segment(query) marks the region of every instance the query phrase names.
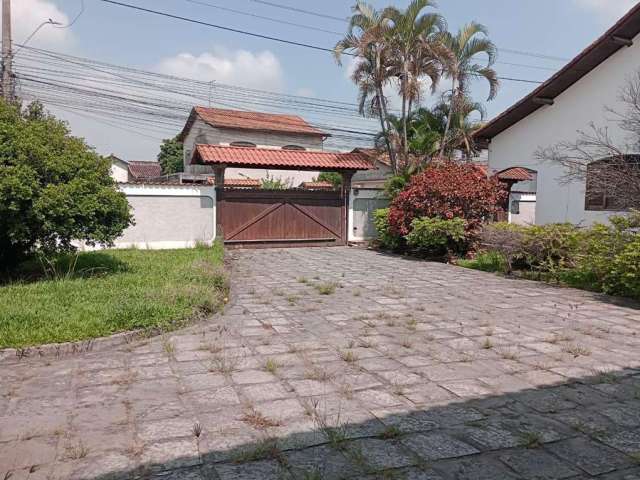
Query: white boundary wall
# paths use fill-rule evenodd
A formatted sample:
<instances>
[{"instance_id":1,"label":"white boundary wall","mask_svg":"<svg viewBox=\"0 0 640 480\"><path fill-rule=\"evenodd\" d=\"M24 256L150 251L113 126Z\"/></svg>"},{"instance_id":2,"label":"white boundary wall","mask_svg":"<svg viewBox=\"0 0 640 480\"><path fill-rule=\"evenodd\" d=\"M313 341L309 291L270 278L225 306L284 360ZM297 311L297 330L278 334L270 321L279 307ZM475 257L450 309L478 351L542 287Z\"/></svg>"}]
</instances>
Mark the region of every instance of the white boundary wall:
<instances>
[{"instance_id":1,"label":"white boundary wall","mask_svg":"<svg viewBox=\"0 0 640 480\"><path fill-rule=\"evenodd\" d=\"M216 231L216 205L215 190L214 186L196 185L143 184L121 184L117 187L126 194L133 213L135 224L126 229L122 236L115 241L115 248L165 249L188 248L200 243L211 245L215 239Z\"/></svg>"}]
</instances>

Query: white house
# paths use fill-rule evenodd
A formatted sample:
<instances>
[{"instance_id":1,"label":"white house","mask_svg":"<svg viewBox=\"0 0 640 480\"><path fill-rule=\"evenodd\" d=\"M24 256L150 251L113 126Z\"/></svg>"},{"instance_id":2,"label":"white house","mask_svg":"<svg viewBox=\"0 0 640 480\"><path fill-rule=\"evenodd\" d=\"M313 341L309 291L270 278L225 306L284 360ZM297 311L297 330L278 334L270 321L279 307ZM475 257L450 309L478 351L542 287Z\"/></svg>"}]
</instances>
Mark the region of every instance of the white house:
<instances>
[{"instance_id":1,"label":"white house","mask_svg":"<svg viewBox=\"0 0 640 480\"><path fill-rule=\"evenodd\" d=\"M129 175L129 167L128 162L112 154L108 157L111 161L111 167L110 174L116 182L121 183L125 183L130 180Z\"/></svg>"},{"instance_id":2,"label":"white house","mask_svg":"<svg viewBox=\"0 0 640 480\"><path fill-rule=\"evenodd\" d=\"M620 89L640 68L640 4L638 4L605 33L538 88L483 127L475 136L478 141L488 145L490 174L494 174L516 167L522 167L535 174L535 191L518 192L515 184L511 200L525 199L512 212L525 210L534 217L536 224L563 222L589 224L595 221L605 221L613 212L611 204L602 200L593 202L594 195L587 196L586 182L565 183L560 180L564 173L561 165L537 160L534 153L539 149L577 140L579 130L587 130L591 121L601 127L608 127L611 138L619 145L625 145L628 134L620 129L605 109L624 110L619 98ZM526 205L526 200L535 198L534 214L530 205Z\"/></svg>"},{"instance_id":3,"label":"white house","mask_svg":"<svg viewBox=\"0 0 640 480\"><path fill-rule=\"evenodd\" d=\"M149 161L126 161L112 154L108 157L111 161L111 175L117 183L139 182L160 177L162 173L161 165L157 162Z\"/></svg>"}]
</instances>

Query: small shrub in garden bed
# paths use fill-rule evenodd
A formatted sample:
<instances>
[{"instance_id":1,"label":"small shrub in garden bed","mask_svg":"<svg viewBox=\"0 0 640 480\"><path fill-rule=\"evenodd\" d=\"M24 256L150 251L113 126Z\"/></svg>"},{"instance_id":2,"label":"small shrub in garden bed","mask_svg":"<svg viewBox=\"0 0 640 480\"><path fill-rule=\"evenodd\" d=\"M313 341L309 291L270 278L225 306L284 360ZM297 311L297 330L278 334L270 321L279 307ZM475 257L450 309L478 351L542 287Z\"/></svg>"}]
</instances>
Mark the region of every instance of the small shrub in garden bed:
<instances>
[{"instance_id":1,"label":"small shrub in garden bed","mask_svg":"<svg viewBox=\"0 0 640 480\"><path fill-rule=\"evenodd\" d=\"M465 267L488 272L493 272L508 273L508 268L507 263L503 255L496 251L489 251L478 253L474 259L461 259L457 261L457 265Z\"/></svg>"},{"instance_id":2,"label":"small shrub in garden bed","mask_svg":"<svg viewBox=\"0 0 640 480\"><path fill-rule=\"evenodd\" d=\"M448 220L437 218L432 218L425 217L414 219L411 224L411 232L406 236L407 244L418 253L435 256L444 255L450 252L459 252L463 251L465 243L465 233L466 223L464 219L458 217Z\"/></svg>"},{"instance_id":3,"label":"small shrub in garden bed","mask_svg":"<svg viewBox=\"0 0 640 480\"><path fill-rule=\"evenodd\" d=\"M397 250L404 246L405 243L403 238L390 230L388 219L389 213L389 208L375 210L374 215L374 223L378 236L378 241L382 247L392 250Z\"/></svg>"},{"instance_id":4,"label":"small shrub in garden bed","mask_svg":"<svg viewBox=\"0 0 640 480\"><path fill-rule=\"evenodd\" d=\"M497 258L501 257L506 267L505 271L517 270L519 275L529 278L556 281L570 286L640 299L640 233L636 232L640 224L640 213L632 212L626 216L611 216L609 224L596 224L586 229L569 224L552 224L541 226L520 226L497 223L485 226L480 234L481 244L487 249L472 260L462 260L457 263L464 267L488 270L499 265Z\"/></svg>"}]
</instances>

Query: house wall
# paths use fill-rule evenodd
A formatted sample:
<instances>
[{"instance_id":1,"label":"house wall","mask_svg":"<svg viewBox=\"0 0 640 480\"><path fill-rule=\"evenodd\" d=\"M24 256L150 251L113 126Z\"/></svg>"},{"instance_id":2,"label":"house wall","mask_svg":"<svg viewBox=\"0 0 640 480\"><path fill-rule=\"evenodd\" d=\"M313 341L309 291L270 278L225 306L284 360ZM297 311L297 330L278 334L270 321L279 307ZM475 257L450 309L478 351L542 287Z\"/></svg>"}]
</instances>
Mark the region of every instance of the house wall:
<instances>
[{"instance_id":1,"label":"house wall","mask_svg":"<svg viewBox=\"0 0 640 480\"><path fill-rule=\"evenodd\" d=\"M124 184L119 187L126 195L133 212L135 224L126 229L124 233L115 243L117 248L167 249L192 247L199 243L211 244L215 238L215 188L210 186L160 185L142 184L138 185Z\"/></svg>"},{"instance_id":2,"label":"house wall","mask_svg":"<svg viewBox=\"0 0 640 480\"><path fill-rule=\"evenodd\" d=\"M509 223L512 223L520 225L527 225L535 223L536 213L536 193L520 192L510 192L508 219ZM514 210L514 202L517 202L519 207L517 213Z\"/></svg>"},{"instance_id":3,"label":"house wall","mask_svg":"<svg viewBox=\"0 0 640 480\"><path fill-rule=\"evenodd\" d=\"M349 228L348 240L352 242L359 242L371 240L376 238L373 225L373 213L376 209L388 206L388 200L384 197L382 189L369 188L363 189L354 189L350 191L349 202L348 222Z\"/></svg>"},{"instance_id":4,"label":"house wall","mask_svg":"<svg viewBox=\"0 0 640 480\"><path fill-rule=\"evenodd\" d=\"M196 144L214 144L227 145L233 142L242 141L252 142L260 147L280 147L288 145L298 145L310 150L323 150L323 138L318 136L302 135L244 130L220 129L211 126L197 117L184 139L184 157L185 173L213 173L212 167L204 165L191 165L190 160ZM224 174L230 178L246 177L258 179L266 177L267 173L277 178L290 179L296 188L301 182L310 181L317 176L318 172L286 170L247 169L239 168L228 168Z\"/></svg>"},{"instance_id":5,"label":"house wall","mask_svg":"<svg viewBox=\"0 0 640 480\"><path fill-rule=\"evenodd\" d=\"M354 174L352 178L352 184L356 184L362 182L382 181L384 182L392 173L391 167L380 162L376 161L375 165L376 169L370 170L365 170L359 171Z\"/></svg>"},{"instance_id":6,"label":"house wall","mask_svg":"<svg viewBox=\"0 0 640 480\"><path fill-rule=\"evenodd\" d=\"M129 180L129 176L128 167L126 163L117 161L113 161L111 165L111 170L110 174L115 181L119 183L124 183Z\"/></svg>"},{"instance_id":7,"label":"house wall","mask_svg":"<svg viewBox=\"0 0 640 480\"><path fill-rule=\"evenodd\" d=\"M620 111L624 109L617 97L621 88L640 66L640 36L636 36L633 46L621 49L555 99L554 105L544 106L492 139L489 149L489 165L492 172L515 166L527 167L537 171L537 198L535 220L536 224L559 222L590 224L596 221L605 221L613 212L585 211L585 182L577 182L567 185L558 180L563 174L562 167L547 162L541 163L535 159L534 154L539 147L551 146L562 141L574 141L577 137L577 130L588 130L591 120L598 126L608 126L611 137L619 145L626 145L627 134L614 123L610 121L611 115L604 112L606 106Z\"/></svg>"}]
</instances>

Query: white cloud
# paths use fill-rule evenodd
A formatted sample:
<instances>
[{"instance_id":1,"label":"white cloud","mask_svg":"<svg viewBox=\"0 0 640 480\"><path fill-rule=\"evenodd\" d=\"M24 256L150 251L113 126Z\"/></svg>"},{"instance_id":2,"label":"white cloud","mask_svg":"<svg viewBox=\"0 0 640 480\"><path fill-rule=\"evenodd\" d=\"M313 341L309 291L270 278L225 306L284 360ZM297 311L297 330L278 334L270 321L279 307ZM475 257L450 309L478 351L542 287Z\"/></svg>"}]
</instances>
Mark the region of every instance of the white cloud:
<instances>
[{"instance_id":1,"label":"white cloud","mask_svg":"<svg viewBox=\"0 0 640 480\"><path fill-rule=\"evenodd\" d=\"M12 34L15 43L21 44L43 23L50 19L63 25L69 24L69 16L60 10L56 5L49 1L45 0L21 0L17 2L12 2ZM55 50L61 47L67 47L73 40L72 29L62 28L57 28L51 25L44 25L29 42L29 46L37 46Z\"/></svg>"},{"instance_id":2,"label":"white cloud","mask_svg":"<svg viewBox=\"0 0 640 480\"><path fill-rule=\"evenodd\" d=\"M256 53L244 50L238 50L232 51L219 47L210 52L206 52L196 56L190 53L184 53L162 60L157 68L162 73L208 81L216 81L246 87L267 90L282 91L284 83L282 67L277 57L271 51L264 51Z\"/></svg>"},{"instance_id":3,"label":"white cloud","mask_svg":"<svg viewBox=\"0 0 640 480\"><path fill-rule=\"evenodd\" d=\"M617 19L625 14L639 1L636 0L573 0L574 4L581 8L591 11L601 16L604 21L609 22Z\"/></svg>"}]
</instances>

